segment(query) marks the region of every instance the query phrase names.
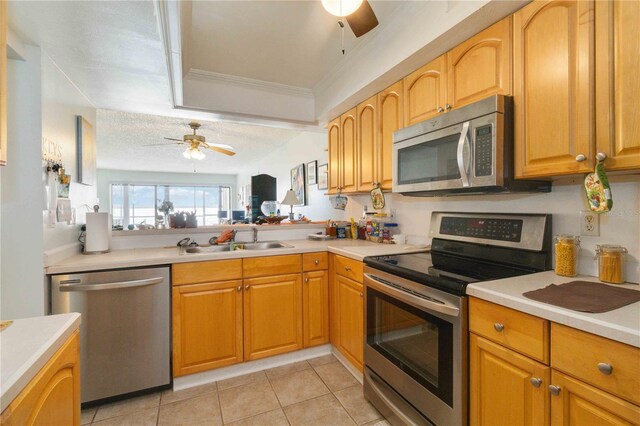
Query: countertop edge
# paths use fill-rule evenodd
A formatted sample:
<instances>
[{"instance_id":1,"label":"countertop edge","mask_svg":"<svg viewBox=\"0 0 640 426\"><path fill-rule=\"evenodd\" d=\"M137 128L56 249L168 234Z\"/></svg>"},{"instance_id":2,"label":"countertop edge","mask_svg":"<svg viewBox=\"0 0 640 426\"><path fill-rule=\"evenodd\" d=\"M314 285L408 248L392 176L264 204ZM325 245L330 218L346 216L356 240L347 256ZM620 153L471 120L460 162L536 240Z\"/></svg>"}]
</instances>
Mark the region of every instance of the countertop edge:
<instances>
[{"instance_id":1,"label":"countertop edge","mask_svg":"<svg viewBox=\"0 0 640 426\"><path fill-rule=\"evenodd\" d=\"M0 412L4 411L47 363L51 358L63 345L70 336L79 328L82 316L78 313L69 313L69 318L59 329L56 333L43 343L37 351L27 358L21 367L1 385L0 398Z\"/></svg>"}]
</instances>

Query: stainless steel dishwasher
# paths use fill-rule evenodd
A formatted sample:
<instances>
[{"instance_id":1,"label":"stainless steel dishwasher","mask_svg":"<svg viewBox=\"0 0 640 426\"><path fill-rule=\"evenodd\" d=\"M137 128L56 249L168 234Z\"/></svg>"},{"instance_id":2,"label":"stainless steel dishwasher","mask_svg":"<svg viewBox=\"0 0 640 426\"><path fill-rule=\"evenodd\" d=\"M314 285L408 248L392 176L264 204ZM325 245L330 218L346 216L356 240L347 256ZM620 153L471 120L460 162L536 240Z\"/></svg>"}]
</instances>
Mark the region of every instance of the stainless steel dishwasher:
<instances>
[{"instance_id":1,"label":"stainless steel dishwasher","mask_svg":"<svg viewBox=\"0 0 640 426\"><path fill-rule=\"evenodd\" d=\"M81 312L81 401L85 403L166 385L171 382L170 365L170 284L168 267L147 268L107 271L68 275L54 275L51 279L51 314Z\"/></svg>"}]
</instances>

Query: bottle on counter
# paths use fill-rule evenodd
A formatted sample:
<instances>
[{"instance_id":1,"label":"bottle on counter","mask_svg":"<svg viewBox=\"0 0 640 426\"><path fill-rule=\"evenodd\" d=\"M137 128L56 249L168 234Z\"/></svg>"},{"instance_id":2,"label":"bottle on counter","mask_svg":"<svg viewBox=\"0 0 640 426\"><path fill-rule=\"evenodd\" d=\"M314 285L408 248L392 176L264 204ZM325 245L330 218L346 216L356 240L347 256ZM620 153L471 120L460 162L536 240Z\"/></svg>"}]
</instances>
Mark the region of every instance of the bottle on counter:
<instances>
[{"instance_id":1,"label":"bottle on counter","mask_svg":"<svg viewBox=\"0 0 640 426\"><path fill-rule=\"evenodd\" d=\"M580 240L578 236L564 234L554 236L555 264L555 274L562 276L573 277L577 275L578 256L580 247Z\"/></svg>"},{"instance_id":2,"label":"bottle on counter","mask_svg":"<svg viewBox=\"0 0 640 426\"><path fill-rule=\"evenodd\" d=\"M618 284L625 283L625 261L627 250L626 248L619 245L614 245L604 244L602 245L597 245L596 252L596 257L599 263L599 279L604 282Z\"/></svg>"}]
</instances>

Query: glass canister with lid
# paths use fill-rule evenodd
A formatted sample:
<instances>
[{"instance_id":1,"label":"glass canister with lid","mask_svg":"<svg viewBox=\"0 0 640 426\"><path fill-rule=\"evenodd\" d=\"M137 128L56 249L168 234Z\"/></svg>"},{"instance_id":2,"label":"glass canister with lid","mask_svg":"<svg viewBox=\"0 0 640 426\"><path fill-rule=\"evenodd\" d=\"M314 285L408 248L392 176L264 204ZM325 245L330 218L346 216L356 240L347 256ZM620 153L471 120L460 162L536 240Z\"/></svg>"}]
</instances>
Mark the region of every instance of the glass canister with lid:
<instances>
[{"instance_id":1,"label":"glass canister with lid","mask_svg":"<svg viewBox=\"0 0 640 426\"><path fill-rule=\"evenodd\" d=\"M554 237L555 263L555 273L562 276L573 277L577 275L578 255L580 247L580 240L578 236L563 234L561 234Z\"/></svg>"},{"instance_id":2,"label":"glass canister with lid","mask_svg":"<svg viewBox=\"0 0 640 426\"><path fill-rule=\"evenodd\" d=\"M625 282L625 260L627 249L619 245L602 244L604 245L597 245L596 252L596 257L599 263L599 279L604 282L620 284Z\"/></svg>"}]
</instances>

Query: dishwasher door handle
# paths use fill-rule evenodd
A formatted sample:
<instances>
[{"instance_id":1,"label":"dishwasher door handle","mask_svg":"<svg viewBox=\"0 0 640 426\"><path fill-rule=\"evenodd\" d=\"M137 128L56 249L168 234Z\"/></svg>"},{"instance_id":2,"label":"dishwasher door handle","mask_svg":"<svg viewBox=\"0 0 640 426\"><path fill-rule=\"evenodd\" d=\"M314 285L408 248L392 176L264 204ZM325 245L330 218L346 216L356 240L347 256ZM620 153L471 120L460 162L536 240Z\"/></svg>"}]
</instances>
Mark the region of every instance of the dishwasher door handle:
<instances>
[{"instance_id":1,"label":"dishwasher door handle","mask_svg":"<svg viewBox=\"0 0 640 426\"><path fill-rule=\"evenodd\" d=\"M163 282L164 278L162 277L157 277L155 278L118 282L94 284L61 284L59 287L59 291L64 292L96 291L129 288L134 288L158 284Z\"/></svg>"}]
</instances>

